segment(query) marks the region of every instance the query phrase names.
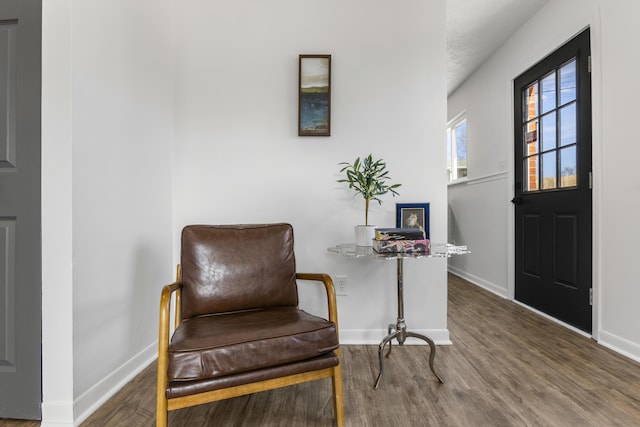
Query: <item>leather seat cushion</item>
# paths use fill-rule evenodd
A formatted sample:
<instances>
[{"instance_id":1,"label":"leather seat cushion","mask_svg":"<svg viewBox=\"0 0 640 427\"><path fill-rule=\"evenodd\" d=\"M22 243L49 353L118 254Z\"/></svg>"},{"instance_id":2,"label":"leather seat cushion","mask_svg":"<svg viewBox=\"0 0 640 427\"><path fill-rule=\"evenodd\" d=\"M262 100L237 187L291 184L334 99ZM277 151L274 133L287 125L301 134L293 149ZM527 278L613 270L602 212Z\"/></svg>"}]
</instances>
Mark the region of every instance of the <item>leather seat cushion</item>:
<instances>
[{"instance_id":1,"label":"leather seat cushion","mask_svg":"<svg viewBox=\"0 0 640 427\"><path fill-rule=\"evenodd\" d=\"M167 383L166 395L169 399L186 396L216 390L253 383L276 378L333 367L339 365L339 360L333 351L314 358L279 366L267 368L214 378L192 381L175 381Z\"/></svg>"},{"instance_id":2,"label":"leather seat cushion","mask_svg":"<svg viewBox=\"0 0 640 427\"><path fill-rule=\"evenodd\" d=\"M339 347L336 328L333 323L293 307L276 307L265 309L195 317L183 321L174 332L168 351L168 381L191 381L217 377L280 365L316 357Z\"/></svg>"}]
</instances>

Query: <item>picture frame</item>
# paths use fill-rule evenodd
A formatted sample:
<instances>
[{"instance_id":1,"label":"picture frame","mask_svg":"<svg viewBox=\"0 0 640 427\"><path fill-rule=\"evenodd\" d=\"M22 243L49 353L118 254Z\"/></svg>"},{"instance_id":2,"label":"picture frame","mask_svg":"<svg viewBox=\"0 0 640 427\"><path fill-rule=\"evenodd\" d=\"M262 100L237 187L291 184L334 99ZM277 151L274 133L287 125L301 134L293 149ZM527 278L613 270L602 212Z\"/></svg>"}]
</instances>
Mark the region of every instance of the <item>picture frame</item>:
<instances>
[{"instance_id":1,"label":"picture frame","mask_svg":"<svg viewBox=\"0 0 640 427\"><path fill-rule=\"evenodd\" d=\"M298 113L298 136L330 136L331 126L331 54L320 54L314 55L300 54L299 58Z\"/></svg>"},{"instance_id":2,"label":"picture frame","mask_svg":"<svg viewBox=\"0 0 640 427\"><path fill-rule=\"evenodd\" d=\"M424 231L426 239L430 239L430 216L429 211L430 203L396 203L396 228L422 228Z\"/></svg>"}]
</instances>

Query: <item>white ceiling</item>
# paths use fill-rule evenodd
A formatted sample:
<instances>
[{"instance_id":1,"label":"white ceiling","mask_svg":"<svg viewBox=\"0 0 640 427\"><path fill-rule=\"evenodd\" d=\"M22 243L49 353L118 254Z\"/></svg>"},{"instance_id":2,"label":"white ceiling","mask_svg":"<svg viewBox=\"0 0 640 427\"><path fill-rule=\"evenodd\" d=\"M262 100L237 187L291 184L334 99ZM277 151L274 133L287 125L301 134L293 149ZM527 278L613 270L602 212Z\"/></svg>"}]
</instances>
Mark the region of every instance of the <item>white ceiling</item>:
<instances>
[{"instance_id":1,"label":"white ceiling","mask_svg":"<svg viewBox=\"0 0 640 427\"><path fill-rule=\"evenodd\" d=\"M446 0L447 22L447 74L448 94L452 93L461 83L504 43L539 9L550 0Z\"/></svg>"}]
</instances>

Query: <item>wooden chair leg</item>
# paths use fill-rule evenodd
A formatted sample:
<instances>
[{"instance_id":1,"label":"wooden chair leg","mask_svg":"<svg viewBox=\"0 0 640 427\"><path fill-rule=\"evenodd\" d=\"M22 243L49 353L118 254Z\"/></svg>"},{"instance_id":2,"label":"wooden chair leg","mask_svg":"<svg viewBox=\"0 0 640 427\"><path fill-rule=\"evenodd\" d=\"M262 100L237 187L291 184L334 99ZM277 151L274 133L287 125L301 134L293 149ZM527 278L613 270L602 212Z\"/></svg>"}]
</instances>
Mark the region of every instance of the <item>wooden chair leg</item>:
<instances>
[{"instance_id":1,"label":"wooden chair leg","mask_svg":"<svg viewBox=\"0 0 640 427\"><path fill-rule=\"evenodd\" d=\"M337 427L344 427L344 415L343 394L343 390L341 370L341 366L339 365L334 368L334 374L332 378L333 389L334 397L334 412L336 420Z\"/></svg>"},{"instance_id":2,"label":"wooden chair leg","mask_svg":"<svg viewBox=\"0 0 640 427\"><path fill-rule=\"evenodd\" d=\"M167 399L161 399L158 397L156 408L156 427L167 427L168 419L168 414Z\"/></svg>"},{"instance_id":3,"label":"wooden chair leg","mask_svg":"<svg viewBox=\"0 0 640 427\"><path fill-rule=\"evenodd\" d=\"M166 352L160 352L158 359L157 384L156 395L156 427L167 427L168 419L168 400L166 395L167 379L167 357Z\"/></svg>"}]
</instances>

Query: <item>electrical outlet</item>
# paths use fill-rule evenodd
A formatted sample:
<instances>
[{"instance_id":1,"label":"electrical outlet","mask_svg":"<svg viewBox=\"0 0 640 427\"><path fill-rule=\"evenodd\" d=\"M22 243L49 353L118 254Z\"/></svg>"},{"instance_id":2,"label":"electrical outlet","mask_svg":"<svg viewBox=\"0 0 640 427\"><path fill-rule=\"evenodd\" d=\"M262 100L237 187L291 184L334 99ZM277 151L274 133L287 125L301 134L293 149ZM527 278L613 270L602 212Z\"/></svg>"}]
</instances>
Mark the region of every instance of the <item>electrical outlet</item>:
<instances>
[{"instance_id":1,"label":"electrical outlet","mask_svg":"<svg viewBox=\"0 0 640 427\"><path fill-rule=\"evenodd\" d=\"M347 296L348 294L348 278L345 276L336 276L335 284L336 290L336 294L342 296Z\"/></svg>"}]
</instances>

